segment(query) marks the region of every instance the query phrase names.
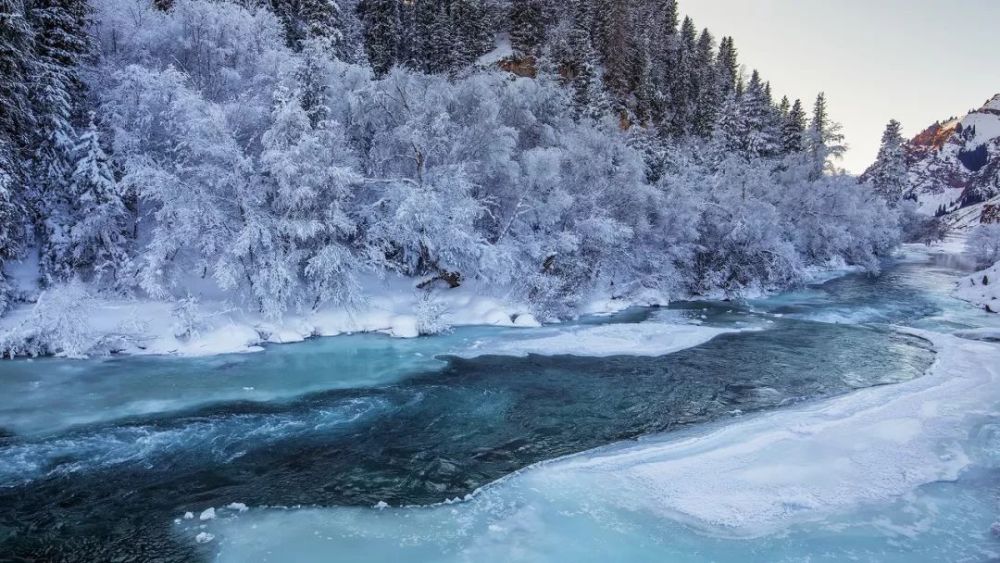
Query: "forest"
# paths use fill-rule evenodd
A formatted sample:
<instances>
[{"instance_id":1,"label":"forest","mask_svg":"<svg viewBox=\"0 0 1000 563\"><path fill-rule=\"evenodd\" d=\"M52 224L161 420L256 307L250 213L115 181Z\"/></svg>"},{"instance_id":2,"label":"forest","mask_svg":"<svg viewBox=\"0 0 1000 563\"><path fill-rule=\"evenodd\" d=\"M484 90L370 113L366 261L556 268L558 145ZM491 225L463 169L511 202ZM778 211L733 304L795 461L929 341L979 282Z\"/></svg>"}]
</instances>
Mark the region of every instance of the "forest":
<instances>
[{"instance_id":1,"label":"forest","mask_svg":"<svg viewBox=\"0 0 1000 563\"><path fill-rule=\"evenodd\" d=\"M695 295L741 295L793 286L818 269L849 264L874 273L902 236L906 214L898 202L835 167L844 143L822 93L804 102L776 96L766 79L739 61L737 45L681 16L675 0L510 0L336 0L0 0L0 276L0 311L33 303L40 293L82 283L89 294L160 300L221 299L269 318L331 306L363 304L375 278L401 275L424 287L465 285L529 302L538 319L553 320L574 315L582 299L598 290L624 299L652 292L672 299ZM27 276L35 285L14 284Z\"/></svg>"}]
</instances>

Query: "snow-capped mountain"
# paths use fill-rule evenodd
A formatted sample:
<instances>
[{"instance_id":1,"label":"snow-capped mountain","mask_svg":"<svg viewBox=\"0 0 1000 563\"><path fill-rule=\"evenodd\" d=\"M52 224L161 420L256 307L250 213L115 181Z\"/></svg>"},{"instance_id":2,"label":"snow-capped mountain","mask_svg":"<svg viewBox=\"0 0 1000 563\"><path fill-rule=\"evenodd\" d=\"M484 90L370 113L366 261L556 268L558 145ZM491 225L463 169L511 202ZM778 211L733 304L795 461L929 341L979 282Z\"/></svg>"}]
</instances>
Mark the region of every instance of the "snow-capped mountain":
<instances>
[{"instance_id":1,"label":"snow-capped mountain","mask_svg":"<svg viewBox=\"0 0 1000 563\"><path fill-rule=\"evenodd\" d=\"M951 213L961 209L966 216L969 208L997 198L1000 193L1000 93L964 117L933 124L906 143L904 149L909 170L910 188L907 196L919 202L921 211L927 214Z\"/></svg>"}]
</instances>

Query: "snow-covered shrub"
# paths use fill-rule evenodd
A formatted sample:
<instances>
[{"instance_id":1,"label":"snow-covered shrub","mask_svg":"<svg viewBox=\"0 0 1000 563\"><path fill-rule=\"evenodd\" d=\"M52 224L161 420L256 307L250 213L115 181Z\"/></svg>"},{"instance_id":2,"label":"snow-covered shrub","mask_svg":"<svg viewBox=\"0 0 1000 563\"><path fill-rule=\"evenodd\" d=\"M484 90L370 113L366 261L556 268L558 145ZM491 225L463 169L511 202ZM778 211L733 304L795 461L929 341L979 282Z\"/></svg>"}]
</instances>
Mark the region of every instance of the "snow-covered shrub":
<instances>
[{"instance_id":1,"label":"snow-covered shrub","mask_svg":"<svg viewBox=\"0 0 1000 563\"><path fill-rule=\"evenodd\" d=\"M980 267L987 267L1000 261L1000 224L994 223L981 225L975 228L970 234L966 243L966 250L977 262Z\"/></svg>"},{"instance_id":2,"label":"snow-covered shrub","mask_svg":"<svg viewBox=\"0 0 1000 563\"><path fill-rule=\"evenodd\" d=\"M203 325L204 315L200 308L198 298L193 296L189 296L177 300L172 310L172 314L174 321L172 328L175 337L183 341L198 336Z\"/></svg>"},{"instance_id":3,"label":"snow-covered shrub","mask_svg":"<svg viewBox=\"0 0 1000 563\"><path fill-rule=\"evenodd\" d=\"M416 305L417 327L420 335L433 335L448 331L451 327L446 318L449 311L447 304L441 300L436 298L429 292L421 295Z\"/></svg>"},{"instance_id":4,"label":"snow-covered shrub","mask_svg":"<svg viewBox=\"0 0 1000 563\"><path fill-rule=\"evenodd\" d=\"M53 355L69 357L84 357L97 354L105 354L122 348L133 340L133 336L116 330L108 331L94 328L93 321L95 315L93 295L84 284L78 281L73 281L67 284L51 288L40 295L28 315L19 323L0 335L0 353L7 357Z\"/></svg>"}]
</instances>

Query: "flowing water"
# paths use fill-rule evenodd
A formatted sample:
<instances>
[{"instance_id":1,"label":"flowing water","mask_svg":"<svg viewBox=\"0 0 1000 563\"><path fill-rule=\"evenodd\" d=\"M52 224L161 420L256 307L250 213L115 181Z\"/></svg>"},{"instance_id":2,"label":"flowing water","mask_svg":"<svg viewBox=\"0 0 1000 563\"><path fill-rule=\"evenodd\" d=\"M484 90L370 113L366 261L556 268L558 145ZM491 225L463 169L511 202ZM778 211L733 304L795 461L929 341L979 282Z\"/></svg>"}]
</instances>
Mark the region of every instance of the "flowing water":
<instances>
[{"instance_id":1,"label":"flowing water","mask_svg":"<svg viewBox=\"0 0 1000 563\"><path fill-rule=\"evenodd\" d=\"M981 326L983 315L954 303L942 289L951 284L960 270L935 259L908 260L889 266L883 276L873 278L857 274L768 299L737 305L732 303L679 303L665 310L636 310L583 323L690 322L719 328L752 329L718 336L706 343L664 356L454 356L484 343L531 337L531 329L459 328L451 334L405 341L367 334L272 347L262 353L191 360L178 358L111 358L84 362L53 359L0 363L0 560L400 560L397 547L407 542L386 540L436 530L439 540L403 555L409 559L439 560L459 550L467 560L478 560L476 546L447 544L460 526L417 511L409 525L367 520L373 506L425 506L463 497L532 464L647 435L677 436L703 425L724 425L753 413L806 405L861 389L919 379L934 359L931 344L890 324L945 331ZM660 547L654 551L614 546L614 537L604 540L606 552L587 548L592 559L726 558L742 550L710 537L671 532L681 524L658 521L644 536ZM985 469L961 482L971 501L985 503L997 492L995 471ZM334 526L340 537L356 539L316 549L299 536L314 540ZM777 538L753 546L768 557L795 553ZM205 508L232 517L214 529L197 518ZM251 510L221 508L237 501L250 507L308 507L308 509ZM477 508L454 517L474 522L476 510L497 514L511 507ZM985 421L984 456L999 442ZM569 551L540 549L556 560L580 558ZM812 532L810 538L833 545L837 539ZM232 538L211 541L207 529ZM532 490L515 476L510 487ZM336 527L357 520L365 529ZM627 528L633 524L619 514L616 523ZM531 527L531 514L514 520ZM547 558L527 551L528 561ZM586 526L572 532L593 535Z\"/></svg>"}]
</instances>

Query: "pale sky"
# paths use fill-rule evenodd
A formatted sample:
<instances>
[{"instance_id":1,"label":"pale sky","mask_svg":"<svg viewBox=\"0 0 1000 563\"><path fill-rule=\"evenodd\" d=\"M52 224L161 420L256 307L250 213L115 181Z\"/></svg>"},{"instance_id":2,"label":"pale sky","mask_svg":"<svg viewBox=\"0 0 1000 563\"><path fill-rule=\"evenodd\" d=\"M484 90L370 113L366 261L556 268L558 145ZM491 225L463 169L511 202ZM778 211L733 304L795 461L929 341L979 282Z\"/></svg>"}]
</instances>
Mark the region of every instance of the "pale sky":
<instances>
[{"instance_id":1,"label":"pale sky","mask_svg":"<svg viewBox=\"0 0 1000 563\"><path fill-rule=\"evenodd\" d=\"M892 117L902 122L907 138L933 123L978 107L1000 90L1000 0L680 0L680 13L692 16L698 29L708 27L717 39L726 35L733 36L743 64L750 70L756 67L771 84L777 100L784 94L791 99L802 98L810 108L818 91L826 91L831 117L842 123L850 150L841 164L851 172L861 173L874 158L884 126Z\"/></svg>"}]
</instances>

